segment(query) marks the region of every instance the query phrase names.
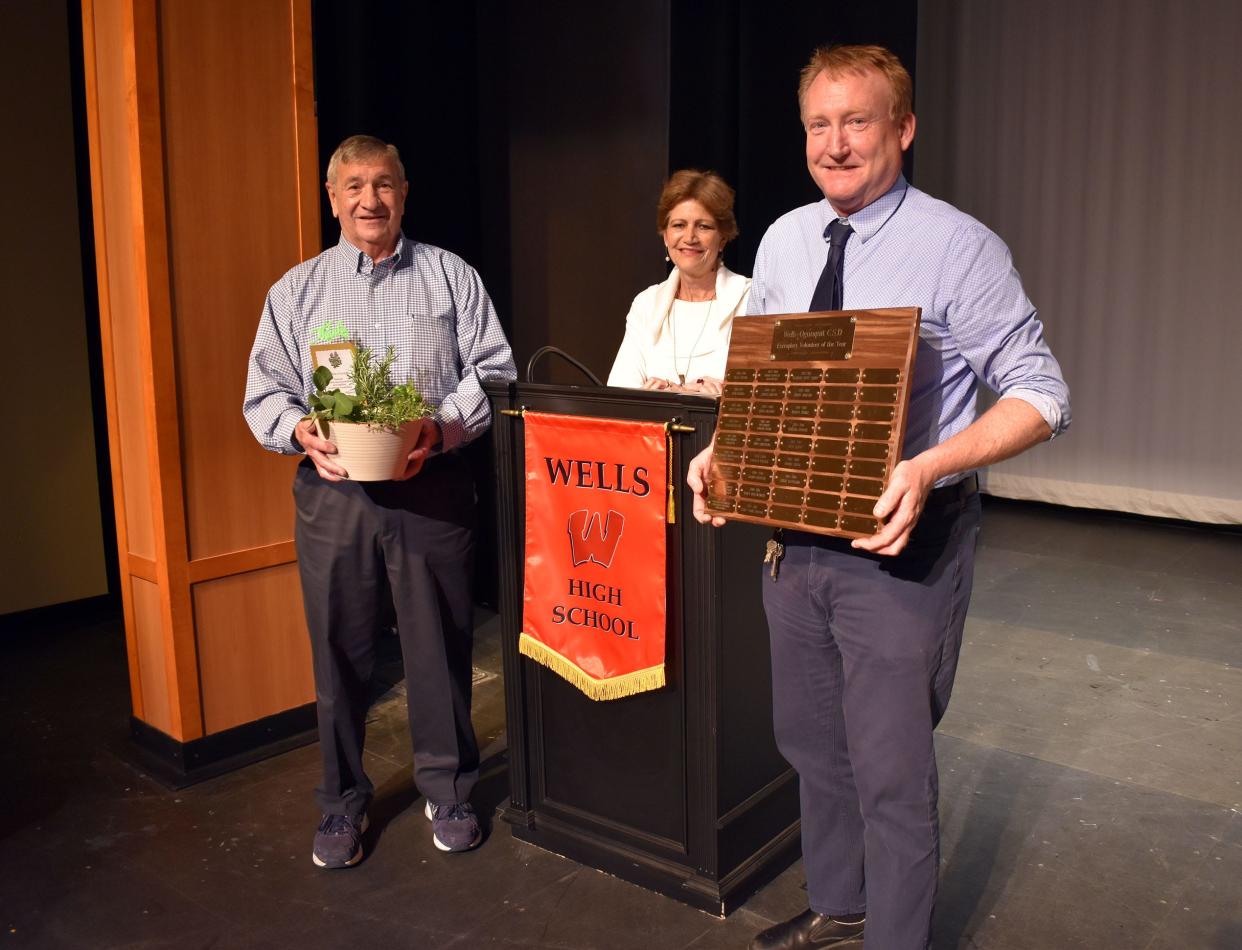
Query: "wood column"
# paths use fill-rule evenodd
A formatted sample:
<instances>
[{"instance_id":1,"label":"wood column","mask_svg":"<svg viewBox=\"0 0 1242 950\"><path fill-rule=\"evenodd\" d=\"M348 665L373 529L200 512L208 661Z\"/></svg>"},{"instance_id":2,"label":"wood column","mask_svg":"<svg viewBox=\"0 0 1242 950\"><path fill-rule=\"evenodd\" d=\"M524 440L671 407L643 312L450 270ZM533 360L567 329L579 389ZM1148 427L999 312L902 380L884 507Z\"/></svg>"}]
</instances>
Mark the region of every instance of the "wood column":
<instances>
[{"instance_id":1,"label":"wood column","mask_svg":"<svg viewBox=\"0 0 1242 950\"><path fill-rule=\"evenodd\" d=\"M248 355L265 292L286 269L320 251L317 153L311 49L310 0L216 0L206 4L167 0L83 0L84 56L105 386L135 736L184 779L219 769L220 762L307 728L314 689L292 539L294 515L290 490L295 460L261 451L240 413Z\"/></svg>"}]
</instances>

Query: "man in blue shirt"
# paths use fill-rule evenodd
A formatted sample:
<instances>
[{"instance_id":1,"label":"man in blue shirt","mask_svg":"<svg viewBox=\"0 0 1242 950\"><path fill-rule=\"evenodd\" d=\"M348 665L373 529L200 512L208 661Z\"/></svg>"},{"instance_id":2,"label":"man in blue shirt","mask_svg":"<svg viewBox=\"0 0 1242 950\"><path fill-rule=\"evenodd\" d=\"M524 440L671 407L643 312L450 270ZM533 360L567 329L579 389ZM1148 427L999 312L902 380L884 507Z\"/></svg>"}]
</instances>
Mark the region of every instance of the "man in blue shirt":
<instances>
[{"instance_id":1,"label":"man in blue shirt","mask_svg":"<svg viewBox=\"0 0 1242 950\"><path fill-rule=\"evenodd\" d=\"M975 469L1016 455L1064 430L1070 419L1067 388L1003 242L976 220L910 186L901 174L902 156L916 134L909 74L892 53L880 47L840 47L818 49L802 73L799 94L808 168L825 200L790 211L770 226L757 253L749 310L753 314L807 312L825 271L831 230L844 245L838 306L849 309L912 306L923 308L903 456L873 512L884 524L872 538L849 540L786 530L779 576L762 584L772 650L774 727L780 750L799 773L809 910L756 936L751 950L859 945L865 926L868 950L922 950L929 945L939 857L936 767L932 734L949 701L970 593L980 509ZM688 475L700 523L724 524L707 510L704 494L712 448L692 461ZM975 403L980 379L1001 397L980 416Z\"/></svg>"},{"instance_id":2,"label":"man in blue shirt","mask_svg":"<svg viewBox=\"0 0 1242 950\"><path fill-rule=\"evenodd\" d=\"M326 187L342 233L338 244L287 272L269 291L251 353L243 412L259 443L275 452L306 455L295 476L295 540L313 658L323 775L316 796L323 814L312 844L313 863L324 868L352 867L362 859L367 807L374 789L363 768L363 741L383 598L392 595L405 668L415 783L424 796L436 847L445 851L465 851L479 843L482 831L468 799L478 774L478 749L470 718L472 618L471 584L475 493L470 471L454 450L484 432L491 420L482 380L516 378L512 354L478 274L455 254L408 239L400 230L408 184L396 148L370 136L352 136L340 145L329 162ZM426 419L400 479L381 482L350 482L333 446L305 418L315 367L310 346L323 337L341 335L381 356L393 346L392 383L413 380L436 411Z\"/></svg>"}]
</instances>

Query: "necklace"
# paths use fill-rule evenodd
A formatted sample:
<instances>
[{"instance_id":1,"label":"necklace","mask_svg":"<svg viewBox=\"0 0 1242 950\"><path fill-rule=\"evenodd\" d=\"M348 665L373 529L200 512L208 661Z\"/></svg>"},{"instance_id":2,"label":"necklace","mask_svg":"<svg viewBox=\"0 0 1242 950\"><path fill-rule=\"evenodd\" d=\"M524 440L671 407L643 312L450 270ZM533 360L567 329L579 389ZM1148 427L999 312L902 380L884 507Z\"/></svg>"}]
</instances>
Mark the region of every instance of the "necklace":
<instances>
[{"instance_id":1,"label":"necklace","mask_svg":"<svg viewBox=\"0 0 1242 950\"><path fill-rule=\"evenodd\" d=\"M706 315L688 354L684 372L678 372L679 384L684 387L694 352L700 341L711 318L711 313L716 299L713 295L709 302ZM677 323L675 311L677 302L676 299L673 304L674 313L670 314L670 321L672 325L673 359L675 371L678 365L676 327Z\"/></svg>"}]
</instances>

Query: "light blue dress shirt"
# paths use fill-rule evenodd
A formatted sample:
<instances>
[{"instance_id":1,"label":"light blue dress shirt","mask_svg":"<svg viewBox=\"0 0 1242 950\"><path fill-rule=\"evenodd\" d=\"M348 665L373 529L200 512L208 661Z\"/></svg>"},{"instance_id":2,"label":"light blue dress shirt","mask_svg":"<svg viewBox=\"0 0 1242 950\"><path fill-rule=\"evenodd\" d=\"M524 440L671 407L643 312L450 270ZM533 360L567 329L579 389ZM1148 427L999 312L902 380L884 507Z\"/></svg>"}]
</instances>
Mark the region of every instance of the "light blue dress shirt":
<instances>
[{"instance_id":1,"label":"light blue dress shirt","mask_svg":"<svg viewBox=\"0 0 1242 950\"><path fill-rule=\"evenodd\" d=\"M914 188L901 176L885 195L847 218L854 231L844 249L843 309L919 306L922 311L903 457L911 457L967 428L975 419L978 382L982 380L1002 398L1020 398L1036 408L1056 436L1071 422L1067 387L1058 364L1046 344L1036 310L1024 292L1007 247L993 232L963 212ZM806 313L830 248L824 231L836 215L826 199L783 214L767 231L757 252L748 314ZM949 484L963 477L956 474L936 484Z\"/></svg>"}]
</instances>

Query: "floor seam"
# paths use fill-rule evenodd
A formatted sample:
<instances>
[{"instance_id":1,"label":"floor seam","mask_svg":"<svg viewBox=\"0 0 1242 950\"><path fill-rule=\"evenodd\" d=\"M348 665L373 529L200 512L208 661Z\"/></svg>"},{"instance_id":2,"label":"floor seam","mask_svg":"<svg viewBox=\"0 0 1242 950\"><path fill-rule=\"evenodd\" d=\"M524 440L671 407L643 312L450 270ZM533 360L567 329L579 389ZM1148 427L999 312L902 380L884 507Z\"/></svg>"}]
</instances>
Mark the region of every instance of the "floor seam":
<instances>
[{"instance_id":1,"label":"floor seam","mask_svg":"<svg viewBox=\"0 0 1242 950\"><path fill-rule=\"evenodd\" d=\"M1158 787L1131 779L1120 779L1032 754L1018 751L977 741L948 733L940 733L945 737L968 744L976 748L988 749L1072 771L1101 780L1112 781L1119 784L1124 783L1130 786L1173 797L1198 804L1218 808L1225 812L1236 814L1241 813L1237 807L1223 804L1209 799L1204 799Z\"/></svg>"}]
</instances>

